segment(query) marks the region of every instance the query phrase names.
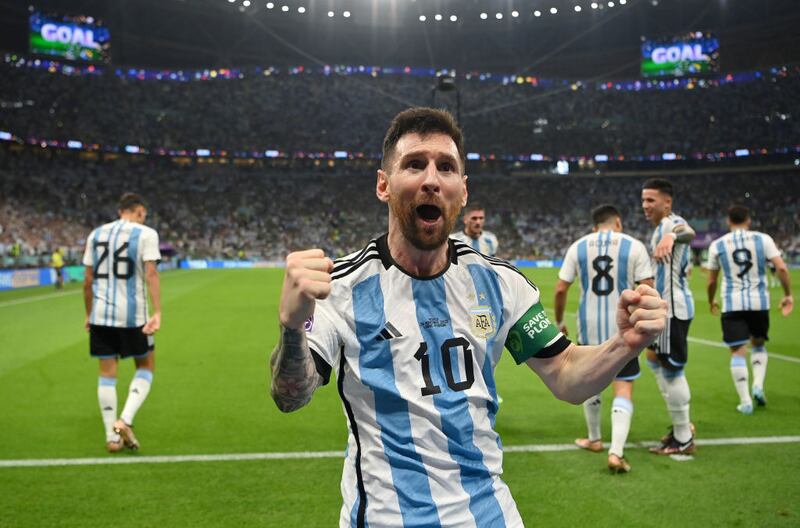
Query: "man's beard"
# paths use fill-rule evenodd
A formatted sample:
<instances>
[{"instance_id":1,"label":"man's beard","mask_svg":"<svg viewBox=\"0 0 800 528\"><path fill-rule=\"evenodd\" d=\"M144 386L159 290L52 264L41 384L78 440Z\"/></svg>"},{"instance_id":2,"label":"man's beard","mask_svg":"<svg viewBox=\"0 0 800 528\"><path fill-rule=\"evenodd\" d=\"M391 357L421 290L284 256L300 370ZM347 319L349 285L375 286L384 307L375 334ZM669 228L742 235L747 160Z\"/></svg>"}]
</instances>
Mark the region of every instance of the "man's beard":
<instances>
[{"instance_id":1,"label":"man's beard","mask_svg":"<svg viewBox=\"0 0 800 528\"><path fill-rule=\"evenodd\" d=\"M442 246L447 240L455 225L461 209L458 203L446 207L440 200L404 202L391 196L389 205L399 224L403 236L417 249L424 251L434 250ZM431 226L419 225L417 221L421 213L429 212L432 208L423 206L433 206L438 209L443 221Z\"/></svg>"}]
</instances>

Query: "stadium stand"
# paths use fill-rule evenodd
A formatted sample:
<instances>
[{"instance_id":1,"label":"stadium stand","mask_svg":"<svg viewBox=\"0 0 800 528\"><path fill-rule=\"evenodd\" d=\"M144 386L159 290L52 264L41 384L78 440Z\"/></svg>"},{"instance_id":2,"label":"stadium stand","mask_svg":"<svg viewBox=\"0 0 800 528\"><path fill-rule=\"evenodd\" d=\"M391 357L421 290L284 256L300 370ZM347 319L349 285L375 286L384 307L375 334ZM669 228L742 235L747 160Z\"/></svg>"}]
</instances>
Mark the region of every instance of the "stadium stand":
<instances>
[{"instance_id":1,"label":"stadium stand","mask_svg":"<svg viewBox=\"0 0 800 528\"><path fill-rule=\"evenodd\" d=\"M67 262L77 262L90 227L114 218L116 198L126 190L137 189L151 205L147 223L158 230L164 243L172 245L178 257L242 257L281 261L290 250L319 245L338 257L361 247L385 226L385 207L374 197L374 177L371 170L358 173L307 173L207 164L181 168L165 160L120 157L110 162L86 162L75 156L43 156L27 150L15 152L0 148L0 254L5 255L4 266L34 265L56 246L68 248ZM500 256L505 258L560 259L571 241L590 230L588 211L599 203L616 203L623 212L626 230L644 241L648 228L641 213L638 190L644 177L514 176L481 173L469 180L471 195L489 207L487 225L500 239ZM800 190L796 175L790 172L757 174L747 173L674 176L681 212L701 232L724 232L724 212L732 201L746 202L755 213L754 227L772 234L790 262L800 259L800 213L795 202ZM21 243L22 255L16 259L9 256L15 242Z\"/></svg>"}]
</instances>

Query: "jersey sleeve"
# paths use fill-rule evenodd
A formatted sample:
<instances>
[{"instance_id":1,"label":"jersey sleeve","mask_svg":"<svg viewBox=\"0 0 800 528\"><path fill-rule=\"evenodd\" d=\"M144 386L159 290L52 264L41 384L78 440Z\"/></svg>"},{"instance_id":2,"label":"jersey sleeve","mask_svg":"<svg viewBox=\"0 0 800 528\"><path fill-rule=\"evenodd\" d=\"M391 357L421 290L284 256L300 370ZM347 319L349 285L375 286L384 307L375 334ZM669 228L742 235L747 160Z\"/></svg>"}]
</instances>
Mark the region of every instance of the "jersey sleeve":
<instances>
[{"instance_id":1,"label":"jersey sleeve","mask_svg":"<svg viewBox=\"0 0 800 528\"><path fill-rule=\"evenodd\" d=\"M638 242L634 244L635 250L634 269L633 267L634 275L634 282L638 283L644 280L649 279L654 277L651 260L646 248L641 242L635 241Z\"/></svg>"},{"instance_id":2,"label":"jersey sleeve","mask_svg":"<svg viewBox=\"0 0 800 528\"><path fill-rule=\"evenodd\" d=\"M84 266L94 266L93 251L93 240L95 235L95 231L92 231L86 240L84 252L82 262Z\"/></svg>"},{"instance_id":3,"label":"jersey sleeve","mask_svg":"<svg viewBox=\"0 0 800 528\"><path fill-rule=\"evenodd\" d=\"M570 342L549 319L540 301L540 291L520 272L514 268L512 272L505 273L505 287L508 291L503 292L504 298L511 299L511 308L507 318L511 323L504 343L518 365L533 357L542 358L548 358L559 354L569 346Z\"/></svg>"},{"instance_id":4,"label":"jersey sleeve","mask_svg":"<svg viewBox=\"0 0 800 528\"><path fill-rule=\"evenodd\" d=\"M490 233L490 237L489 238L491 246L491 256L495 255L497 253L499 246L498 240L496 236L492 233Z\"/></svg>"},{"instance_id":5,"label":"jersey sleeve","mask_svg":"<svg viewBox=\"0 0 800 528\"><path fill-rule=\"evenodd\" d=\"M338 328L345 323L334 308L331 296L330 298L316 302L314 314L305 324L305 330L308 344L315 362L317 371L322 377L326 385L329 381L332 369L338 362L338 357L341 347L341 340L339 335Z\"/></svg>"},{"instance_id":6,"label":"jersey sleeve","mask_svg":"<svg viewBox=\"0 0 800 528\"><path fill-rule=\"evenodd\" d=\"M719 254L717 248L718 240L714 240L711 244L708 249L707 261L705 267L709 270L720 270L719 259Z\"/></svg>"},{"instance_id":7,"label":"jersey sleeve","mask_svg":"<svg viewBox=\"0 0 800 528\"><path fill-rule=\"evenodd\" d=\"M558 275L558 278L566 282L573 283L578 274L577 245L573 243L570 247L567 252Z\"/></svg>"},{"instance_id":8,"label":"jersey sleeve","mask_svg":"<svg viewBox=\"0 0 800 528\"><path fill-rule=\"evenodd\" d=\"M768 260L770 260L781 255L780 251L777 247L772 237L766 234L762 234L763 240L763 245L765 257Z\"/></svg>"},{"instance_id":9,"label":"jersey sleeve","mask_svg":"<svg viewBox=\"0 0 800 528\"><path fill-rule=\"evenodd\" d=\"M148 229L143 232L141 241L142 245L142 259L144 262L153 261L161 261L161 256L159 248L159 238L157 232L151 229Z\"/></svg>"}]
</instances>

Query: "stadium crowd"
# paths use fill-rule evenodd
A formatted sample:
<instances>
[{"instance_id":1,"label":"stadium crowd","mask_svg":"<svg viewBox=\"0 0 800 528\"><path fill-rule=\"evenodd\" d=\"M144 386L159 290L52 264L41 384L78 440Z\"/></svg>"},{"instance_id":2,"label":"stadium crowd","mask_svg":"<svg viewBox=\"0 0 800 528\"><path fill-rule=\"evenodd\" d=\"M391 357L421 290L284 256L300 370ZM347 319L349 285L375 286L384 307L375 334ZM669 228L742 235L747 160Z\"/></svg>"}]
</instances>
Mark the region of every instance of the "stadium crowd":
<instances>
[{"instance_id":1,"label":"stadium crowd","mask_svg":"<svg viewBox=\"0 0 800 528\"><path fill-rule=\"evenodd\" d=\"M166 160L120 158L113 161L87 162L76 156L58 156L51 160L27 150L18 153L0 148L0 252L7 267L24 263L35 264L38 256L48 255L56 247L66 247L67 262L77 262L90 228L116 218L115 201L123 191L136 190L150 203L147 223L159 231L162 243L171 247L177 257L221 257L281 261L290 250L319 246L335 257L357 250L385 228L386 208L374 196L374 175L371 170L347 174L305 173L273 170L267 173L254 168L205 164L181 168ZM649 228L640 209L640 189L643 177L520 176L480 174L469 179L470 197L486 206L487 228L499 236L499 256L510 259L560 259L570 243L590 230L589 210L600 203L614 203L623 211L626 231L646 242ZM754 211L754 228L770 233L791 262L800 259L800 211L795 204L800 192L800 181L795 173L682 175L671 178L677 188L676 209L700 232L723 233L726 206L734 202L746 203ZM11 258L15 251L29 260Z\"/></svg>"},{"instance_id":2,"label":"stadium crowd","mask_svg":"<svg viewBox=\"0 0 800 528\"><path fill-rule=\"evenodd\" d=\"M407 75L370 77L311 74L248 75L241 79L180 82L164 80L142 80L116 75L109 69L101 75L68 76L0 63L0 128L18 136L117 145L136 145L148 148L187 149L205 148L250 151L276 149L291 153L342 150L370 153L380 152L380 139L374 131L382 131L393 115L407 106L432 104L434 78ZM685 89L651 89L627 91L604 89L592 82L543 87L459 79L457 85L461 100L460 114L470 151L501 154L542 153L546 155L647 155L668 152L715 152L746 148L772 149L793 146L800 135L800 77L793 71L784 75L765 75L757 80ZM436 104L455 108L455 91L436 93Z\"/></svg>"}]
</instances>

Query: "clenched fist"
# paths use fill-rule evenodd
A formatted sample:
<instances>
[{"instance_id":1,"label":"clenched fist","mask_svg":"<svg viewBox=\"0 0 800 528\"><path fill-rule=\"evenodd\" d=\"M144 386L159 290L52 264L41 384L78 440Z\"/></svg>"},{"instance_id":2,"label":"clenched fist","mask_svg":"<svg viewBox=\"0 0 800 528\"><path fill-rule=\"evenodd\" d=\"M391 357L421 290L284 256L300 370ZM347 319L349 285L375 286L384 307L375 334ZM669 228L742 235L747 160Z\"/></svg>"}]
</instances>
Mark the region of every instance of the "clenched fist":
<instances>
[{"instance_id":1,"label":"clenched fist","mask_svg":"<svg viewBox=\"0 0 800 528\"><path fill-rule=\"evenodd\" d=\"M331 287L331 272L333 268L333 261L327 257L321 249L312 249L290 253L287 257L285 273L279 308L279 316L280 324L286 328L299 330L303 328L305 321L313 315L316 299L324 299L329 295Z\"/></svg>"},{"instance_id":2,"label":"clenched fist","mask_svg":"<svg viewBox=\"0 0 800 528\"><path fill-rule=\"evenodd\" d=\"M666 301L662 300L656 290L649 286L642 284L634 290L626 290L622 292L619 300L616 319L620 335L629 348L640 351L647 346L653 343L666 327L668 314Z\"/></svg>"}]
</instances>

